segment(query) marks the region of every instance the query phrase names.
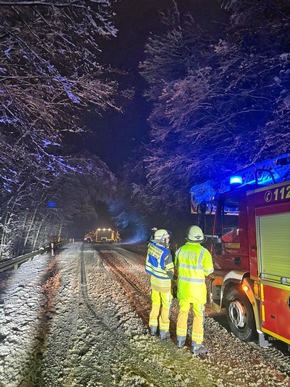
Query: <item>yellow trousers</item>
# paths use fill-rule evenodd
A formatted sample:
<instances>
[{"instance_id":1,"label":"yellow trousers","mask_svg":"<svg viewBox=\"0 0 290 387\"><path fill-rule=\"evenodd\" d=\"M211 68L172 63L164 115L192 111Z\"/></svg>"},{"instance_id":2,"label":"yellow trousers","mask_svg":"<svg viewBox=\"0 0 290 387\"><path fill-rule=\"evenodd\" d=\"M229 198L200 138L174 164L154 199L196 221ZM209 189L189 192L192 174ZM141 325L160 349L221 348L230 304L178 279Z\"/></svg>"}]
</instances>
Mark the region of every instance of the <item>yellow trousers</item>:
<instances>
[{"instance_id":1,"label":"yellow trousers","mask_svg":"<svg viewBox=\"0 0 290 387\"><path fill-rule=\"evenodd\" d=\"M191 303L185 300L179 300L179 312L177 322L177 332L176 330L178 340L185 341L187 333L187 329L188 315L192 304L193 316L194 314L193 320L191 338L196 344L202 344L204 337L204 326L203 328L204 320L204 308L205 310L204 304Z\"/></svg>"},{"instance_id":2,"label":"yellow trousers","mask_svg":"<svg viewBox=\"0 0 290 387\"><path fill-rule=\"evenodd\" d=\"M151 295L152 307L149 318L149 326L154 327L158 327L159 324L159 329L169 333L169 327L170 319L169 321L172 298L171 292L161 293L153 289L151 291Z\"/></svg>"}]
</instances>

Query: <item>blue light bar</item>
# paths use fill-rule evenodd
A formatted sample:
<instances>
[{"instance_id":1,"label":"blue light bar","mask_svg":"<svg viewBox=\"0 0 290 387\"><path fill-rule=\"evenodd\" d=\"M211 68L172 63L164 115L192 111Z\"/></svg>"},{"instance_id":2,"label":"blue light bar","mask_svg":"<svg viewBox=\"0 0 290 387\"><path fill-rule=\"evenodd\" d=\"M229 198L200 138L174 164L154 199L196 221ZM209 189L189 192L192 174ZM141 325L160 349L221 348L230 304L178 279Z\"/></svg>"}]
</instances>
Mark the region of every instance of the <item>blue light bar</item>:
<instances>
[{"instance_id":1,"label":"blue light bar","mask_svg":"<svg viewBox=\"0 0 290 387\"><path fill-rule=\"evenodd\" d=\"M243 180L242 182L242 177L237 175L230 177L230 185L235 184L242 184Z\"/></svg>"}]
</instances>

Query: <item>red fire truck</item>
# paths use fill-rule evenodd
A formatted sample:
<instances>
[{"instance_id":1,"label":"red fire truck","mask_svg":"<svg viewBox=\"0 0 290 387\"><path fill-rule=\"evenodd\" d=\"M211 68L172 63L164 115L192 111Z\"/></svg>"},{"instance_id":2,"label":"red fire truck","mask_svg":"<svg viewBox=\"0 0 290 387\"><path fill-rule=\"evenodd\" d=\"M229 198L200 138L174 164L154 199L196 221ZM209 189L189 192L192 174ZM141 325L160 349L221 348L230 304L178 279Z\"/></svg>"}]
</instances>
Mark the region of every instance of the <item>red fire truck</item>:
<instances>
[{"instance_id":1,"label":"red fire truck","mask_svg":"<svg viewBox=\"0 0 290 387\"><path fill-rule=\"evenodd\" d=\"M84 241L88 242L107 243L119 242L120 241L120 237L119 232L114 230L110 228L98 228L87 233L86 233L84 237Z\"/></svg>"},{"instance_id":2,"label":"red fire truck","mask_svg":"<svg viewBox=\"0 0 290 387\"><path fill-rule=\"evenodd\" d=\"M208 235L208 246L211 250L215 269L215 277L211 284L211 300L213 305L219 311L224 307L231 331L239 338L244 341L251 341L258 335L260 346L268 347L270 337L278 339L290 345L290 186L290 154L285 154L274 159L268 160L245 170L230 179L223 182L220 192L212 202L209 198L213 191L212 187L208 190L198 186L192 187L191 191L192 203L192 209L199 213L199 220L208 216L213 217L211 235Z\"/></svg>"}]
</instances>

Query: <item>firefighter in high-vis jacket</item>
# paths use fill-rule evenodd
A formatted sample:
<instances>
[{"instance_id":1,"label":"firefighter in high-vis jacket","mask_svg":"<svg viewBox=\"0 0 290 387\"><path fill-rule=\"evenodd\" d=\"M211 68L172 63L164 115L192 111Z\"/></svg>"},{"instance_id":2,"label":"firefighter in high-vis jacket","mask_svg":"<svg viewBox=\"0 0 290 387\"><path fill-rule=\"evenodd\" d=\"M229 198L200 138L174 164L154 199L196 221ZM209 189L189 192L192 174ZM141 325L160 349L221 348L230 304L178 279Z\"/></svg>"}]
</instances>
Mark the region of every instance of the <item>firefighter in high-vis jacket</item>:
<instances>
[{"instance_id":1,"label":"firefighter in high-vis jacket","mask_svg":"<svg viewBox=\"0 0 290 387\"><path fill-rule=\"evenodd\" d=\"M156 335L158 326L159 326L160 339L166 339L170 337L169 328L170 318L170 310L172 301L171 286L171 280L173 279L174 271L174 266L169 246L169 242L170 236L167 230L163 229L160 229L155 231L153 239L149 242L146 260L146 266L145 268L146 272L150 274L152 307L149 318L150 335Z\"/></svg>"},{"instance_id":2,"label":"firefighter in high-vis jacket","mask_svg":"<svg viewBox=\"0 0 290 387\"><path fill-rule=\"evenodd\" d=\"M179 312L177 322L177 345L179 348L184 347L187 333L187 323L189 310L192 304L193 316L193 320L191 338L191 352L194 354L202 354L207 353L207 349L202 345L204 338L204 330L203 326L204 320L204 312L207 292L205 278L213 272L213 264L211 254L207 249L200 245L204 240L204 235L199 226L191 226L187 231L187 242L177 250L175 258L175 265L178 273L177 288L177 296L179 304Z\"/></svg>"}]
</instances>

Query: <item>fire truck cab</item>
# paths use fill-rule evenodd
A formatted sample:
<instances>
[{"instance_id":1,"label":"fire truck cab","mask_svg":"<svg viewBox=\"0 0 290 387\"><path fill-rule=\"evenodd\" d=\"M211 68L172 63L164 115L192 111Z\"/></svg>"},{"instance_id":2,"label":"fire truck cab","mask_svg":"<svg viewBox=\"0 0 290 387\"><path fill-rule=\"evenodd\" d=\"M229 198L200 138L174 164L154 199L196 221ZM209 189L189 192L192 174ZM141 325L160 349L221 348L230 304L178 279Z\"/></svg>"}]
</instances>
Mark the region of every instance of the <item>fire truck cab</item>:
<instances>
[{"instance_id":1,"label":"fire truck cab","mask_svg":"<svg viewBox=\"0 0 290 387\"><path fill-rule=\"evenodd\" d=\"M273 337L290 344L290 193L290 180L284 181L285 176L289 176L290 159L289 155L283 155L277 158L269 160L258 166L242 171L239 177L235 176L235 188L228 184L216 198L213 207L214 219L212 232L208 237L209 247L212 253L215 270L215 277L211 284L211 302L218 311L225 307L227 317L231 331L243 341L251 341L258 335L260 346L268 347L268 338ZM195 192L193 186L191 193Z\"/></svg>"}]
</instances>

